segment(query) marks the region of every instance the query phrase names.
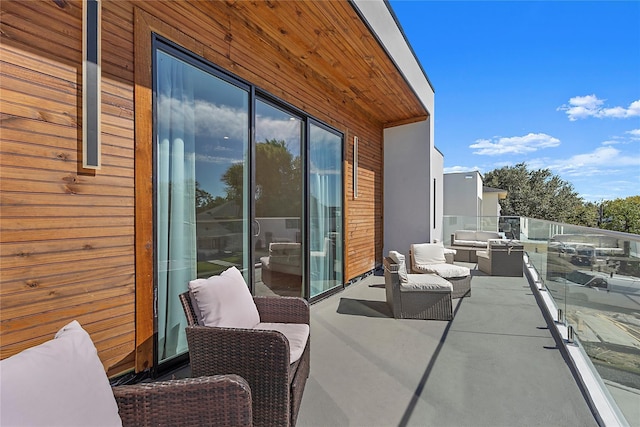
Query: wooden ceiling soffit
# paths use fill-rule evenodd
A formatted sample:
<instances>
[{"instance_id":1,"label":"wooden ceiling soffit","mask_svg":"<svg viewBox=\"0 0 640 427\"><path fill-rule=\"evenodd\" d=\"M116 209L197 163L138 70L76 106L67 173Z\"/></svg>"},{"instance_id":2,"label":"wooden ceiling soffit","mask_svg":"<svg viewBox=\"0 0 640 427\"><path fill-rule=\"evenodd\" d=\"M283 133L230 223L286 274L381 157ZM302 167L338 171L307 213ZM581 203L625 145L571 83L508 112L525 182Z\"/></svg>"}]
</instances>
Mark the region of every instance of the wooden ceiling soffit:
<instances>
[{"instance_id":1,"label":"wooden ceiling soffit","mask_svg":"<svg viewBox=\"0 0 640 427\"><path fill-rule=\"evenodd\" d=\"M321 86L334 99L339 99L379 122L384 123L412 120L428 114L419 100L391 60L348 1L267 1L263 2L227 1L227 12L232 20L241 22L261 39L270 50L263 53L280 56L308 79ZM209 5L219 13L220 3L212 0Z\"/></svg>"},{"instance_id":2,"label":"wooden ceiling soffit","mask_svg":"<svg viewBox=\"0 0 640 427\"><path fill-rule=\"evenodd\" d=\"M406 119L393 122L389 122L385 123L383 127L386 128L390 128L419 122L427 120L430 116L427 114L422 116L417 116L410 119Z\"/></svg>"}]
</instances>

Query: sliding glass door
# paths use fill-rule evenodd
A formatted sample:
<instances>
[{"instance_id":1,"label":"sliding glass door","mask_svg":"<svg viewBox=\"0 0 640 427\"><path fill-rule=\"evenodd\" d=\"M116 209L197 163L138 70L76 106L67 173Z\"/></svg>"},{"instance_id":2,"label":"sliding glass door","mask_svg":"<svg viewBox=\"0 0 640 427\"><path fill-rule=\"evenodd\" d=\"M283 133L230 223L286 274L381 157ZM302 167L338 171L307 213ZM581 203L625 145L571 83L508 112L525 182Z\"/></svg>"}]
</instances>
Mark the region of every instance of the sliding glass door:
<instances>
[{"instance_id":1,"label":"sliding glass door","mask_svg":"<svg viewBox=\"0 0 640 427\"><path fill-rule=\"evenodd\" d=\"M309 126L309 195L308 199L309 207L309 235L310 255L309 260L310 296L313 297L343 284L343 250L342 246L343 238L343 215L342 211L343 199L342 159L343 145L342 136L328 128L312 122Z\"/></svg>"},{"instance_id":2,"label":"sliding glass door","mask_svg":"<svg viewBox=\"0 0 640 427\"><path fill-rule=\"evenodd\" d=\"M156 50L155 87L156 134L154 155L155 159L155 194L157 317L157 354L159 363L187 351L185 332L185 317L177 296L185 290L189 281L198 277L207 277L219 273L230 266L236 266L246 274L249 264L248 236L249 224L248 205L249 173L246 163L249 144L249 93L247 89L224 80L206 67L196 67L192 62L184 60L182 53L165 46Z\"/></svg>"},{"instance_id":3,"label":"sliding glass door","mask_svg":"<svg viewBox=\"0 0 640 427\"><path fill-rule=\"evenodd\" d=\"M189 280L211 277L234 265L243 272L247 284L255 295L301 296L310 299L343 284L342 134L314 120L297 110L272 101L266 94L256 95L256 90L249 85L223 73L208 63L169 43L157 39L154 52L154 198L156 322L156 360L160 364L186 353L185 317L177 296L187 290Z\"/></svg>"},{"instance_id":4,"label":"sliding glass door","mask_svg":"<svg viewBox=\"0 0 640 427\"><path fill-rule=\"evenodd\" d=\"M303 296L303 254L302 237L303 175L301 159L304 125L303 120L290 112L262 100L257 99L255 111L255 190L254 251L255 275L254 288L257 295Z\"/></svg>"}]
</instances>

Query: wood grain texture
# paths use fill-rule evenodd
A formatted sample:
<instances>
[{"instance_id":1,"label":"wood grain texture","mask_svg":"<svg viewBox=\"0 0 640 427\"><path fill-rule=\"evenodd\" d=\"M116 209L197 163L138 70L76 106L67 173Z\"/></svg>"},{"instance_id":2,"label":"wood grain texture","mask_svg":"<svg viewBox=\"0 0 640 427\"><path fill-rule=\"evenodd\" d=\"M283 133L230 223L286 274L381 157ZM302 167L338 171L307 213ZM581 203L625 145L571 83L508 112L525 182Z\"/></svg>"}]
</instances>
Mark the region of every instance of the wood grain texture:
<instances>
[{"instance_id":1,"label":"wood grain texture","mask_svg":"<svg viewBox=\"0 0 640 427\"><path fill-rule=\"evenodd\" d=\"M190 2L102 1L102 169L94 172L81 169L82 44L82 2L78 0L0 1L0 76L0 122L2 126L0 154L0 266L0 355L1 359L51 338L60 327L77 318L92 336L107 372L111 375L131 369L142 371L153 364L153 243L152 60L151 34L156 32L220 68L343 132L346 146L344 163L345 281L381 265L382 235L383 127L423 120L429 115L348 1L304 2L283 1L275 2L196 1ZM352 137L359 136L359 198L352 198Z\"/></svg>"}]
</instances>

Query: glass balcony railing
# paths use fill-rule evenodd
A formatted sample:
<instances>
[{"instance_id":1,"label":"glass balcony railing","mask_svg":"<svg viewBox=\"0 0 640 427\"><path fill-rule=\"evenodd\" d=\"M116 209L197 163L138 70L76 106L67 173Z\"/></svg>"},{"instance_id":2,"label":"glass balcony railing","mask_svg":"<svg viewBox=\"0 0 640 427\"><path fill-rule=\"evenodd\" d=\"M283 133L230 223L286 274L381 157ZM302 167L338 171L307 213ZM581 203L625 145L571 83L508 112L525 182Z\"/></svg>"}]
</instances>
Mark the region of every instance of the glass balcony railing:
<instances>
[{"instance_id":1,"label":"glass balcony railing","mask_svg":"<svg viewBox=\"0 0 640 427\"><path fill-rule=\"evenodd\" d=\"M474 217L444 216L443 235L445 245L449 244L450 235L457 230L499 231L504 237L518 240L523 243L529 264L536 271L541 288L551 297L557 311L552 317L565 327L569 334L573 334L578 345L588 357L589 364L604 387L606 396L614 400L615 404L630 425L640 425L640 375L640 235L629 234L521 217Z\"/></svg>"}]
</instances>

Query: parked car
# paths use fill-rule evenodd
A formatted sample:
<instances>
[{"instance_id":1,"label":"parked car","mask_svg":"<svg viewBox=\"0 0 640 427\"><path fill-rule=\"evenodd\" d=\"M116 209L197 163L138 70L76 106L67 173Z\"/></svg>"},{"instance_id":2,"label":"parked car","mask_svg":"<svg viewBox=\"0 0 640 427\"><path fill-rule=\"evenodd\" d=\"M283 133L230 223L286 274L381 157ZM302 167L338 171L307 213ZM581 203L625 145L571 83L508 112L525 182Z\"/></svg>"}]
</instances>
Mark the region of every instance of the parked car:
<instances>
[{"instance_id":1,"label":"parked car","mask_svg":"<svg viewBox=\"0 0 640 427\"><path fill-rule=\"evenodd\" d=\"M640 278L596 271L577 269L565 274L549 278L546 284L556 301L562 301L566 299L567 303L584 306L596 305L615 307L614 311L628 311L636 313L640 310Z\"/></svg>"}]
</instances>

